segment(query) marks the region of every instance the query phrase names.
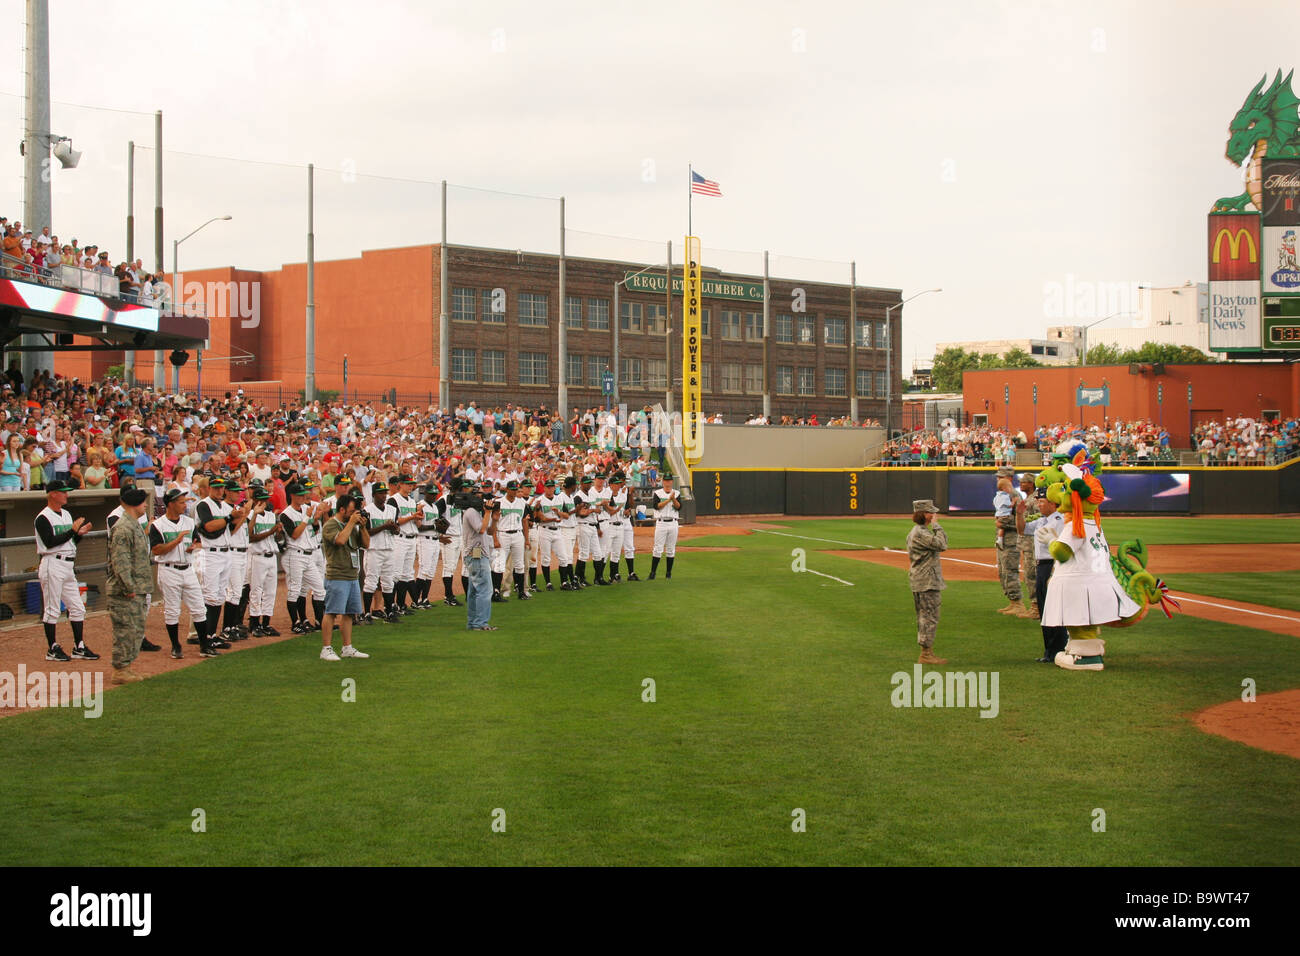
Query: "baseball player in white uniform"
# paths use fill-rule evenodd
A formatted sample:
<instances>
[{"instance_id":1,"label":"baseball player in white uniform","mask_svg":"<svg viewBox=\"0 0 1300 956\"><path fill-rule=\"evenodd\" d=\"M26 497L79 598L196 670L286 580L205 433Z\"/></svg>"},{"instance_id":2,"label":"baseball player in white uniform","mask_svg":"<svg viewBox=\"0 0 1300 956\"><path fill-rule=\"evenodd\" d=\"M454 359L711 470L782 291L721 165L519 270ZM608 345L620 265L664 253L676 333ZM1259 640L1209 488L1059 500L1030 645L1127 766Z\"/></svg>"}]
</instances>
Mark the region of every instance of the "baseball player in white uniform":
<instances>
[{"instance_id":1,"label":"baseball player in white uniform","mask_svg":"<svg viewBox=\"0 0 1300 956\"><path fill-rule=\"evenodd\" d=\"M246 640L251 632L242 625L243 611L247 603L249 572L248 554L249 540L247 516L252 506L251 499L240 507L244 518L236 523L232 522L227 532L227 580L224 604L223 637L229 641ZM242 490L236 477L226 479L226 499L231 505Z\"/></svg>"},{"instance_id":2,"label":"baseball player in white uniform","mask_svg":"<svg viewBox=\"0 0 1300 956\"><path fill-rule=\"evenodd\" d=\"M666 559L665 579L671 579L679 526L680 497L673 487L673 478L669 475L662 478L662 487L654 491L655 501L654 505L656 526L652 555L652 565L649 579L655 579L661 556Z\"/></svg>"},{"instance_id":3,"label":"baseball player in white uniform","mask_svg":"<svg viewBox=\"0 0 1300 956\"><path fill-rule=\"evenodd\" d=\"M91 523L85 518L73 519L65 508L70 487L56 478L46 486L47 505L35 518L36 548L39 559L38 575L44 602L43 624L48 646L46 660L64 662L71 660L56 641L56 625L61 613L60 603L66 606L73 635L73 659L96 660L100 657L85 645L83 635L85 607L80 595L74 569L78 540L91 529Z\"/></svg>"},{"instance_id":4,"label":"baseball player in white uniform","mask_svg":"<svg viewBox=\"0 0 1300 956\"><path fill-rule=\"evenodd\" d=\"M171 644L171 655L175 660L183 657L179 636L179 623L182 604L188 609L196 633L201 657L217 657L220 651L209 641L206 623L207 611L192 556L201 546L195 535L195 521L186 514L186 504L189 494L184 489L172 488L163 495L164 511L152 523L148 535L153 562L158 566L157 578L163 604L163 618Z\"/></svg>"},{"instance_id":5,"label":"baseball player in white uniform","mask_svg":"<svg viewBox=\"0 0 1300 956\"><path fill-rule=\"evenodd\" d=\"M286 539L287 546L284 557L287 607L293 624L292 631L298 635L320 630L320 620L323 616L325 591L324 580L314 556L320 545L314 522L328 509L328 504L321 502L314 505L309 501L310 489L301 482L295 482L286 489L291 503L280 513L280 520ZM309 590L312 595L316 620L314 624L308 619L306 609L306 595Z\"/></svg>"},{"instance_id":6,"label":"baseball player in white uniform","mask_svg":"<svg viewBox=\"0 0 1300 956\"><path fill-rule=\"evenodd\" d=\"M508 570L512 575L518 600L530 600L525 584L525 560L524 555L528 521L527 514L528 505L525 499L519 495L519 484L516 479L507 480L505 495L500 501L497 530L501 546L493 550L492 570L496 592L503 600L509 588L503 584L505 574Z\"/></svg>"},{"instance_id":7,"label":"baseball player in white uniform","mask_svg":"<svg viewBox=\"0 0 1300 956\"><path fill-rule=\"evenodd\" d=\"M453 583L457 567L461 560L462 542L462 512L452 501L453 494L461 489L461 478L451 478L448 490L434 502L441 517L447 521L446 541L441 542L439 550L439 559L441 563L441 575L444 586L444 604L459 607L461 603L454 598ZM463 594L467 590L468 583L466 575L461 575Z\"/></svg>"},{"instance_id":8,"label":"baseball player in white uniform","mask_svg":"<svg viewBox=\"0 0 1300 956\"><path fill-rule=\"evenodd\" d=\"M555 491L556 481L548 478L543 485L543 493L535 500L533 518L540 530L540 539L538 549L538 560L544 580L546 590L551 592L555 589L551 579L551 561L553 552L561 552L560 526L563 500ZM568 574L566 565L560 564L561 589L567 590Z\"/></svg>"},{"instance_id":9,"label":"baseball player in white uniform","mask_svg":"<svg viewBox=\"0 0 1300 956\"><path fill-rule=\"evenodd\" d=\"M606 506L609 517L607 532L609 536L607 555L611 570L611 578L616 581L620 580L619 569L620 558L625 556L628 572L628 581L639 581L634 565L635 555L633 509L633 496L626 486L624 475L617 473L611 478L611 496Z\"/></svg>"},{"instance_id":10,"label":"baseball player in white uniform","mask_svg":"<svg viewBox=\"0 0 1300 956\"><path fill-rule=\"evenodd\" d=\"M588 560L594 561L594 583L603 586L607 584L603 579L603 556L599 520L600 497L593 490L593 476L585 473L581 480L581 489L574 495L575 515L578 527L576 579L581 587L586 587L586 565Z\"/></svg>"},{"instance_id":11,"label":"baseball player in white uniform","mask_svg":"<svg viewBox=\"0 0 1300 956\"><path fill-rule=\"evenodd\" d=\"M417 549L419 515L416 501L413 496L414 480L409 474L400 474L397 479L398 492L389 497L389 506L396 511L396 528L393 535L394 591L394 606L400 614L414 614L414 608L406 604L407 595L415 602L415 562Z\"/></svg>"},{"instance_id":12,"label":"baseball player in white uniform","mask_svg":"<svg viewBox=\"0 0 1300 956\"><path fill-rule=\"evenodd\" d=\"M605 581L605 570L612 537L608 528L608 504L613 494L606 484L606 477L604 473L595 473L594 484L591 490L591 495L594 499L594 508L597 520L597 545L599 553L595 558L595 582L599 584L613 584L613 568L609 580Z\"/></svg>"},{"instance_id":13,"label":"baseball player in white uniform","mask_svg":"<svg viewBox=\"0 0 1300 956\"><path fill-rule=\"evenodd\" d=\"M370 544L366 552L363 592L363 604L366 620L374 620L371 610L374 593L377 587L381 590L384 608L377 619L395 623L401 618L394 605L395 562L394 539L397 532L396 513L387 500L388 488L384 482L375 482L371 489L372 501L364 507L369 523Z\"/></svg>"},{"instance_id":14,"label":"baseball player in white uniform","mask_svg":"<svg viewBox=\"0 0 1300 956\"><path fill-rule=\"evenodd\" d=\"M559 557L562 578L567 575L568 590L577 590L587 586L585 581L579 582L572 566L577 536L577 524L575 495L577 486L577 479L571 475L564 479L564 491L557 495L561 503L561 519L559 523Z\"/></svg>"},{"instance_id":15,"label":"baseball player in white uniform","mask_svg":"<svg viewBox=\"0 0 1300 956\"><path fill-rule=\"evenodd\" d=\"M209 480L209 496L200 501L196 508L196 528L203 550L203 571L202 582L206 614L206 631L211 642L218 648L228 647L230 643L218 636L220 618L228 581L229 565L229 527L233 519L233 509L225 500L225 481L218 476ZM201 646L203 641L195 639Z\"/></svg>"},{"instance_id":16,"label":"baseball player in white uniform","mask_svg":"<svg viewBox=\"0 0 1300 956\"><path fill-rule=\"evenodd\" d=\"M252 637L279 637L281 633L270 624L278 588L278 549L274 538L280 522L270 507L271 491L260 484L253 487L254 508L249 517L249 561L250 571L249 608Z\"/></svg>"},{"instance_id":17,"label":"baseball player in white uniform","mask_svg":"<svg viewBox=\"0 0 1300 956\"><path fill-rule=\"evenodd\" d=\"M438 485L432 482L423 486L421 499L417 505L417 519L418 536L416 542L417 573L415 606L424 609L433 608L429 596L436 571L440 543L451 540L447 535L438 533L437 522L440 516L435 503L438 493Z\"/></svg>"}]
</instances>

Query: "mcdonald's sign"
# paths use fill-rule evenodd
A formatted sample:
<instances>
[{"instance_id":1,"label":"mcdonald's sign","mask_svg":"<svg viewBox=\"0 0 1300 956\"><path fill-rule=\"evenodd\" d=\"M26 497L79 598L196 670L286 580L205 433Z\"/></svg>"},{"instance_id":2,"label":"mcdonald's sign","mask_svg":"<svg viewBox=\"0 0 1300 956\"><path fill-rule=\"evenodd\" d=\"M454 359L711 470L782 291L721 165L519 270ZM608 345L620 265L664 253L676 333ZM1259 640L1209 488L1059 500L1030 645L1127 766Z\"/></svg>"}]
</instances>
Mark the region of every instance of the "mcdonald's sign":
<instances>
[{"instance_id":1,"label":"mcdonald's sign","mask_svg":"<svg viewBox=\"0 0 1300 956\"><path fill-rule=\"evenodd\" d=\"M1260 218L1258 214L1209 214L1208 219L1208 277L1211 282L1259 279L1261 239Z\"/></svg>"}]
</instances>

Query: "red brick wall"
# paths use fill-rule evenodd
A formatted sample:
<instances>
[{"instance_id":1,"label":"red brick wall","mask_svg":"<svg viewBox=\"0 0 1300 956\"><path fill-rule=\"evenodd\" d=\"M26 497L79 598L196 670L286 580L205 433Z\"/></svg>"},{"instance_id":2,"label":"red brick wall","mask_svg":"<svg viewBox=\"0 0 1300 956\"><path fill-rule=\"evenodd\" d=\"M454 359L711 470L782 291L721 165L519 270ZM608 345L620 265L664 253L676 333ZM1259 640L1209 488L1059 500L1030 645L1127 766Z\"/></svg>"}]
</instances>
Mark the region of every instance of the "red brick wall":
<instances>
[{"instance_id":1,"label":"red brick wall","mask_svg":"<svg viewBox=\"0 0 1300 956\"><path fill-rule=\"evenodd\" d=\"M963 406L966 414L988 414L990 424L999 427L1008 422L1012 428L1031 434L1036 424L1074 422L1094 425L1104 420L1102 407L1079 408L1073 403L1081 380L1086 386L1110 385L1110 405L1104 412L1107 417L1127 420L1141 418L1164 423L1175 447L1189 447L1189 421L1222 420L1230 415L1257 417L1263 409L1276 409L1289 416L1300 415L1300 364L1262 363L1225 363L1201 365L1167 365L1165 375L1142 374L1131 375L1128 365L1048 368L967 372L963 378ZM1032 403L1032 386L1038 385L1038 405ZM1163 385L1163 406L1157 401L1157 385ZM1004 389L1009 384L1011 405L1004 404ZM1192 386L1192 402L1189 409L1187 391L1189 381Z\"/></svg>"}]
</instances>

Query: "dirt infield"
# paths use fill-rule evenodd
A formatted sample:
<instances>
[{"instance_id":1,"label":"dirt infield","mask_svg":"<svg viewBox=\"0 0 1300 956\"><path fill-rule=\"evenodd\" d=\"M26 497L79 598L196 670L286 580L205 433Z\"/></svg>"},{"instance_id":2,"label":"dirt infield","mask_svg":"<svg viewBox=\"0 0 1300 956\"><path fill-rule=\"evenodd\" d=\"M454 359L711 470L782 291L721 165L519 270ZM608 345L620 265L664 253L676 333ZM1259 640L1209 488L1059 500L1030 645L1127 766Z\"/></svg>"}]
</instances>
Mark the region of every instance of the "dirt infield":
<instances>
[{"instance_id":1,"label":"dirt infield","mask_svg":"<svg viewBox=\"0 0 1300 956\"><path fill-rule=\"evenodd\" d=\"M1199 729L1257 748L1300 759L1300 690L1289 690L1283 692L1261 695L1254 702L1233 701L1217 705L1191 716Z\"/></svg>"}]
</instances>

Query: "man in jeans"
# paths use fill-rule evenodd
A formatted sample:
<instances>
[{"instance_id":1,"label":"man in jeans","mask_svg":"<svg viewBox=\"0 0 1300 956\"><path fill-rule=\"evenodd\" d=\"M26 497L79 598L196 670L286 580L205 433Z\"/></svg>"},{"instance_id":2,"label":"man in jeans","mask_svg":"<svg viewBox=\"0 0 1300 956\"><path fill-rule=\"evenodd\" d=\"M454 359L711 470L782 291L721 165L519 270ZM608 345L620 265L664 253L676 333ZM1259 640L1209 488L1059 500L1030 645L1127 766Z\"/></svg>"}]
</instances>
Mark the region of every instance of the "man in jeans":
<instances>
[{"instance_id":1,"label":"man in jeans","mask_svg":"<svg viewBox=\"0 0 1300 956\"><path fill-rule=\"evenodd\" d=\"M345 495L337 498L337 510L322 528L322 539L326 561L325 583L326 589L325 611L321 624L323 646L320 655L321 660L333 662L346 658L364 659L370 656L354 648L351 641L353 616L362 614L361 590L358 578L359 550L369 545L368 521L360 495ZM343 636L343 648L340 656L332 647L332 632L336 619Z\"/></svg>"},{"instance_id":2,"label":"man in jeans","mask_svg":"<svg viewBox=\"0 0 1300 956\"><path fill-rule=\"evenodd\" d=\"M466 506L462 516L462 559L468 576L469 584L466 596L468 628L472 630L493 631L498 628L490 624L492 591L491 568L497 511L488 510L485 515L482 507ZM468 494L477 497L477 486L467 483L465 490Z\"/></svg>"}]
</instances>

